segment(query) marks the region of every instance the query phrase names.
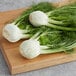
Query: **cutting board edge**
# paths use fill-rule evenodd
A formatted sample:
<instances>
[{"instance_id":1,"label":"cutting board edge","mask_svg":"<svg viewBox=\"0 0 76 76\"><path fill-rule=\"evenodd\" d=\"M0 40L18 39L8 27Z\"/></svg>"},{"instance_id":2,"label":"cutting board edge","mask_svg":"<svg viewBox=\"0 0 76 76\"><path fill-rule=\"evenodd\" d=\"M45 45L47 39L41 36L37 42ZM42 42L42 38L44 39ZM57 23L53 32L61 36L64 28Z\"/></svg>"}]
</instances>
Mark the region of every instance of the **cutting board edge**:
<instances>
[{"instance_id":1,"label":"cutting board edge","mask_svg":"<svg viewBox=\"0 0 76 76\"><path fill-rule=\"evenodd\" d=\"M63 63L73 62L73 61L76 61L76 53L75 54L71 54L71 55L65 55L62 58L61 57L59 59L58 58L57 59L51 60L50 58L49 60L44 60L44 61L39 62L38 64L40 64L36 66L36 65L34 65L36 63L29 65L27 67L26 66L22 66L22 67L15 67L11 69L11 73L13 76L14 74L24 73L24 72L30 72L30 71L39 70L39 69L47 68L47 67L56 66L56 65L63 64ZM30 70L29 70L29 68L27 68L27 67L30 67L33 66L33 68L30 68ZM50 62L50 61L53 61L53 62ZM42 64L44 65L42 66ZM46 62L47 62L47 63ZM50 62L50 63L49 62ZM48 63L49 63L49 64ZM48 65L47 64L48 64ZM34 66L33 65L34 65ZM20 68L21 68L21 69ZM24 69L23 69L24 68ZM20 69L20 70L19 70ZM22 69L23 69L23 70Z\"/></svg>"},{"instance_id":2,"label":"cutting board edge","mask_svg":"<svg viewBox=\"0 0 76 76\"><path fill-rule=\"evenodd\" d=\"M12 67L11 65L5 52L1 41L0 42L1 42L0 45L0 49L5 60L5 63L6 61L10 74L12 70L11 66Z\"/></svg>"}]
</instances>

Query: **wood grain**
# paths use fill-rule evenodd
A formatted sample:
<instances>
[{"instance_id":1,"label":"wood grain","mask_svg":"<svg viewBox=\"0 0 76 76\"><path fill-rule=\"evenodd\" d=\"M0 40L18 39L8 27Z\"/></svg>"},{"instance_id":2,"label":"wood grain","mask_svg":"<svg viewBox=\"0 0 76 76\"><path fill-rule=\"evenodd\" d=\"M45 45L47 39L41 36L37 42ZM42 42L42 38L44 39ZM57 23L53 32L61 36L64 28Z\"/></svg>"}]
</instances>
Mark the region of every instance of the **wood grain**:
<instances>
[{"instance_id":1,"label":"wood grain","mask_svg":"<svg viewBox=\"0 0 76 76\"><path fill-rule=\"evenodd\" d=\"M61 0L60 2L56 3L56 6L59 7L66 5L71 4L75 2L76 2L76 0Z\"/></svg>"},{"instance_id":2,"label":"wood grain","mask_svg":"<svg viewBox=\"0 0 76 76\"><path fill-rule=\"evenodd\" d=\"M34 59L30 60L27 59L22 57L19 52L19 46L23 40L19 40L21 41L15 43L11 43L6 40L2 37L2 30L6 23L7 23L19 16L25 9L17 9L19 10L15 10L6 12L0 12L0 39L2 50L1 50L8 65L9 69L11 73L11 74L15 74L29 71L38 69L51 66L67 62L76 60L76 51L72 54L58 53L55 54L41 55L38 57ZM59 5L58 3L54 4L57 6L65 5L63 3L62 5L59 1ZM75 48L74 50L76 50ZM67 5L67 2L66 3Z\"/></svg>"}]
</instances>

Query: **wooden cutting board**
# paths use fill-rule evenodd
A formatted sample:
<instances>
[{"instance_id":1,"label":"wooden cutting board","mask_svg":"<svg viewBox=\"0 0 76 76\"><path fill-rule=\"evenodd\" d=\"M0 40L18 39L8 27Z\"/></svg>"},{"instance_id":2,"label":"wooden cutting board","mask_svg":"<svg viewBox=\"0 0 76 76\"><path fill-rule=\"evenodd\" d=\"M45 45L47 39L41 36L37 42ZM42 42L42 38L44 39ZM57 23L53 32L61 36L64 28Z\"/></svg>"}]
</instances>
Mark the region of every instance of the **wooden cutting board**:
<instances>
[{"instance_id":1,"label":"wooden cutting board","mask_svg":"<svg viewBox=\"0 0 76 76\"><path fill-rule=\"evenodd\" d=\"M6 40L2 37L2 29L5 25L7 23L11 21L20 15L24 9L17 9L19 10L15 10L6 12L0 12L0 41L2 54L3 54L6 61L8 65L9 71L10 69L11 74L15 74L29 71L38 69L51 66L64 63L67 62L73 61L76 60L76 52L75 52L72 54L58 53L55 54L41 55L38 57L34 59L30 60L27 59L22 57L19 52L19 46L23 40L20 41L16 43L11 43ZM74 50L76 50L75 48Z\"/></svg>"}]
</instances>

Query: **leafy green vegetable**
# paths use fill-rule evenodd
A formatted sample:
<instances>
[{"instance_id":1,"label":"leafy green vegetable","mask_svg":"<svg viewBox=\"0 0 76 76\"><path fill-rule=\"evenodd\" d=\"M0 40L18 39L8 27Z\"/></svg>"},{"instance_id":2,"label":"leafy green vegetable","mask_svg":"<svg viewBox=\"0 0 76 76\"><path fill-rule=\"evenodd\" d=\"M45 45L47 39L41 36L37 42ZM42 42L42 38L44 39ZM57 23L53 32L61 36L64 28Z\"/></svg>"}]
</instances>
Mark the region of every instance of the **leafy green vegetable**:
<instances>
[{"instance_id":1,"label":"leafy green vegetable","mask_svg":"<svg viewBox=\"0 0 76 76\"><path fill-rule=\"evenodd\" d=\"M31 6L28 10L23 12L21 16L15 20L15 23L18 24L21 29L25 29L27 25L31 25L28 18L29 18L29 14L33 12L34 11L38 11L36 10L41 11L42 11L46 13L47 12L51 11L51 10L55 9L54 5L53 7L51 3L47 2L42 2L36 5Z\"/></svg>"}]
</instances>

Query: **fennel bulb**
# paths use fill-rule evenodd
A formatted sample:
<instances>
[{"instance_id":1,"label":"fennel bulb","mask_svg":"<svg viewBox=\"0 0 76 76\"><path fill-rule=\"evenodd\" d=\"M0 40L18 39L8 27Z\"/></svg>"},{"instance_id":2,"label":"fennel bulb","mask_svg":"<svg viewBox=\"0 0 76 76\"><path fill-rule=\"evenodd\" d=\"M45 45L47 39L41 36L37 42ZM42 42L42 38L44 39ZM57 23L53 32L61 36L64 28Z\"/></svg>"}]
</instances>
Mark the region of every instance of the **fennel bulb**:
<instances>
[{"instance_id":1,"label":"fennel bulb","mask_svg":"<svg viewBox=\"0 0 76 76\"><path fill-rule=\"evenodd\" d=\"M30 37L28 36L30 35L26 35L23 33L25 32L21 30L17 27L18 26L13 23L9 24L7 24L3 29L3 30L2 34L4 38L8 40L10 42L16 42L20 40L21 39Z\"/></svg>"},{"instance_id":2,"label":"fennel bulb","mask_svg":"<svg viewBox=\"0 0 76 76\"><path fill-rule=\"evenodd\" d=\"M31 13L30 12L29 19L32 25L37 27L40 26L44 25L45 26L56 29L61 30L72 31L76 31L76 27L75 29L76 25L76 3L73 4L69 5L68 5L55 9L51 11L50 9L50 11L45 13L46 12L40 11L35 11Z\"/></svg>"},{"instance_id":3,"label":"fennel bulb","mask_svg":"<svg viewBox=\"0 0 76 76\"><path fill-rule=\"evenodd\" d=\"M39 56L41 54L48 54L60 52L64 52L69 53L73 52L73 48L75 48L76 46L76 32L73 32L69 31L71 32L60 31L52 30L52 28L50 32L49 30L51 29L49 27L45 32L39 33L41 32L38 32L28 40L23 41L20 46L20 52L22 56L28 59L32 59Z\"/></svg>"},{"instance_id":4,"label":"fennel bulb","mask_svg":"<svg viewBox=\"0 0 76 76\"><path fill-rule=\"evenodd\" d=\"M41 25L47 25L48 23L48 17L44 12L40 11L35 11L31 13L30 13L29 17L29 21L30 21L32 25L37 26L41 26L39 25L43 26Z\"/></svg>"},{"instance_id":5,"label":"fennel bulb","mask_svg":"<svg viewBox=\"0 0 76 76\"><path fill-rule=\"evenodd\" d=\"M29 39L31 40L27 40L23 42L20 46L20 51L21 55L29 59L31 59L37 57L39 54L40 56L40 46L39 41L35 40L33 40Z\"/></svg>"}]
</instances>

